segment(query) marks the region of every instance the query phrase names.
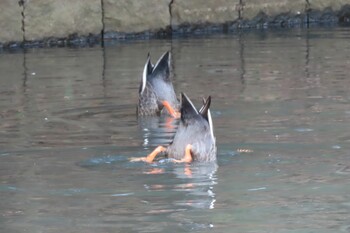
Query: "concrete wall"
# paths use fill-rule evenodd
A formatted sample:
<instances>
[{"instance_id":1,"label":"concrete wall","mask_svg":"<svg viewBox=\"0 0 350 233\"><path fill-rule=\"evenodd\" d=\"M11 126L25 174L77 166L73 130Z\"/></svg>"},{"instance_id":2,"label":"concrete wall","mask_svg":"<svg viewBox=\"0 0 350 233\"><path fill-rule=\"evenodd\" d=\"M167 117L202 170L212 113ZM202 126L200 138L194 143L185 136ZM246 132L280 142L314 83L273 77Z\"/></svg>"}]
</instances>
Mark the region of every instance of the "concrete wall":
<instances>
[{"instance_id":1,"label":"concrete wall","mask_svg":"<svg viewBox=\"0 0 350 233\"><path fill-rule=\"evenodd\" d=\"M67 0L37 0L33 1L27 0L1 0L0 5L0 42L2 46L19 45L48 40L60 40L66 41L71 39L93 36L99 40L103 38L124 38L128 36L168 34L179 31L180 32L190 33L200 28L209 29L209 25L220 30L242 27L255 27L262 23L266 26L276 23L301 24L309 21L310 16L313 22L322 21L346 21L350 19L349 0L214 0L149 0L145 1L135 0L77 0L73 1Z\"/></svg>"},{"instance_id":2,"label":"concrete wall","mask_svg":"<svg viewBox=\"0 0 350 233\"><path fill-rule=\"evenodd\" d=\"M22 16L21 14L22 10L17 1L9 0L4 0L0 1L0 29L1 27L0 36L0 42L20 41L23 40L22 20Z\"/></svg>"},{"instance_id":3,"label":"concrete wall","mask_svg":"<svg viewBox=\"0 0 350 233\"><path fill-rule=\"evenodd\" d=\"M89 33L96 34L100 33L102 28L102 9L100 4L101 0L36 0L34 1L28 1L24 5L23 17L24 27L24 34L25 40L39 40L46 37L53 37L62 38L75 33L82 35L88 35Z\"/></svg>"}]
</instances>

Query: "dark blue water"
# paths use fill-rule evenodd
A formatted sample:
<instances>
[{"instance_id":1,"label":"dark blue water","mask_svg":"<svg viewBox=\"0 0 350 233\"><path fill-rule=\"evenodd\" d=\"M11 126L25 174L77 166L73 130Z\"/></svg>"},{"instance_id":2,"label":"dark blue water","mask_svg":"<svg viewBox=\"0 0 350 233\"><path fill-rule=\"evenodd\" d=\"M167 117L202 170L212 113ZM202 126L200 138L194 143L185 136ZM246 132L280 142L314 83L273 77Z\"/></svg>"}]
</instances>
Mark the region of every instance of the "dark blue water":
<instances>
[{"instance_id":1,"label":"dark blue water","mask_svg":"<svg viewBox=\"0 0 350 233\"><path fill-rule=\"evenodd\" d=\"M350 28L324 28L320 29L298 29L278 31L246 32L241 34L167 40L138 41L111 44L103 48L70 48L32 49L25 52L3 53L0 57L0 232L213 232L260 232L297 233L349 232L350 228L350 80L348 72L350 68ZM169 143L176 128L175 123L166 117L141 119L136 118L137 91L146 55L150 51L154 61L166 50L172 51L172 74L176 91L187 93L196 105L200 107L202 97L212 95L212 112L218 149L218 164L173 164L164 159L154 164L130 163L127 158L146 155L158 145Z\"/></svg>"}]
</instances>

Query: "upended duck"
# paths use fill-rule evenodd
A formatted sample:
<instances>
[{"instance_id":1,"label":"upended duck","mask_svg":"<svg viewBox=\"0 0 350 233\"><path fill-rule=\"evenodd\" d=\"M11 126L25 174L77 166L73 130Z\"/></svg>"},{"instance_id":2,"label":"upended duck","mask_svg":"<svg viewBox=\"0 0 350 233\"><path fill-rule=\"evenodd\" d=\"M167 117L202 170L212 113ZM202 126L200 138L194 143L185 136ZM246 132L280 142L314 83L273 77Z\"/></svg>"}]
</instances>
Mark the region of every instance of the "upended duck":
<instances>
[{"instance_id":1,"label":"upended duck","mask_svg":"<svg viewBox=\"0 0 350 233\"><path fill-rule=\"evenodd\" d=\"M179 105L170 76L170 52L166 51L160 58L154 66L151 62L150 54L148 54L147 60L144 67L142 78L139 89L139 101L137 109L138 116L156 115L160 115L163 109L166 108L168 113L175 118L179 118Z\"/></svg>"},{"instance_id":2,"label":"upended duck","mask_svg":"<svg viewBox=\"0 0 350 233\"><path fill-rule=\"evenodd\" d=\"M203 105L198 112L197 110L189 98L183 93L181 93L181 120L173 140L168 147L159 146L146 157L134 158L129 159L134 162L137 161L143 161L149 163L151 163L159 153L164 152L173 162L182 163L189 163L193 161L203 162L216 161L216 140L214 136L212 120L210 110L211 98L210 96L205 100Z\"/></svg>"}]
</instances>

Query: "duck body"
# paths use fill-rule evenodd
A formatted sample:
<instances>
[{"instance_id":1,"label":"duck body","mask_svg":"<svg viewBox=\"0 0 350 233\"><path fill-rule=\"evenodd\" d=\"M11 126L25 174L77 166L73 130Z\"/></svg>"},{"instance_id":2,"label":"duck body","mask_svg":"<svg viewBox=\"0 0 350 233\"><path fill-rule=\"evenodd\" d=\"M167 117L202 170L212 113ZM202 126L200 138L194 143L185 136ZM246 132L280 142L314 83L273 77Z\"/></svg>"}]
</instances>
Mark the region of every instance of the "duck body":
<instances>
[{"instance_id":1,"label":"duck body","mask_svg":"<svg viewBox=\"0 0 350 233\"><path fill-rule=\"evenodd\" d=\"M214 136L211 114L209 109L211 101L210 95L205 101L199 112L194 106L188 97L183 93L181 93L181 117L180 122L174 137L169 146L165 147L163 146L159 146L155 149L146 157L135 158L131 158L131 161L143 161L149 163L151 163L159 153L165 153L167 157L172 159L173 162L180 163L189 163L194 161L203 162L207 162L216 161L216 140Z\"/></svg>"},{"instance_id":2,"label":"duck body","mask_svg":"<svg viewBox=\"0 0 350 233\"><path fill-rule=\"evenodd\" d=\"M168 146L167 150L168 158L171 158L179 160L183 158L184 156L185 149L188 144L192 145L191 153L193 161L205 162L212 161L216 161L216 149L215 142L207 131L209 127L205 124L202 124L197 122L193 122L193 125L186 126L181 123L172 143Z\"/></svg>"},{"instance_id":3,"label":"duck body","mask_svg":"<svg viewBox=\"0 0 350 233\"><path fill-rule=\"evenodd\" d=\"M179 109L179 105L170 76L170 52L165 52L160 58L155 65L151 64L150 56L149 54L144 67L142 78L139 89L139 100L137 110L138 116L149 116L160 115L164 107L168 109L168 112L172 115Z\"/></svg>"},{"instance_id":4,"label":"duck body","mask_svg":"<svg viewBox=\"0 0 350 233\"><path fill-rule=\"evenodd\" d=\"M177 130L173 140L171 144L167 148L166 152L169 158L172 158L176 160L180 160L184 158L186 149L186 146L191 145L190 153L193 161L205 162L212 161L216 161L216 140L213 133L213 128L211 116L209 108L211 101L210 95L201 108L198 112L188 97L182 92L181 105L181 119Z\"/></svg>"}]
</instances>

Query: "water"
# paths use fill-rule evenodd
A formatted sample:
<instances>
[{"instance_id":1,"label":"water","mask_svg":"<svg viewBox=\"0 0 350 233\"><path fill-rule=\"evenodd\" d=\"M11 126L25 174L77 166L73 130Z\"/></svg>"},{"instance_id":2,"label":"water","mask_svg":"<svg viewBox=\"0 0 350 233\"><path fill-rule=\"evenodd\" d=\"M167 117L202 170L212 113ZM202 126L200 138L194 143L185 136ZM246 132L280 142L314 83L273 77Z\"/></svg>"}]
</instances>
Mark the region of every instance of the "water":
<instances>
[{"instance_id":1,"label":"water","mask_svg":"<svg viewBox=\"0 0 350 233\"><path fill-rule=\"evenodd\" d=\"M0 53L0 232L192 232L260 232L297 233L349 232L350 228L350 81L348 73L350 66L350 28L322 28L269 31L166 40L138 41L110 44L105 47L33 49L25 52ZM165 118L137 119L135 107L139 82L146 55L150 51L154 62L165 50L172 50L174 83L177 93L184 91L200 107L202 96L212 95L212 112L218 149L218 164L172 164L163 159L154 164L130 163L127 157L147 155L156 145L169 143L175 130L175 122Z\"/></svg>"}]
</instances>

